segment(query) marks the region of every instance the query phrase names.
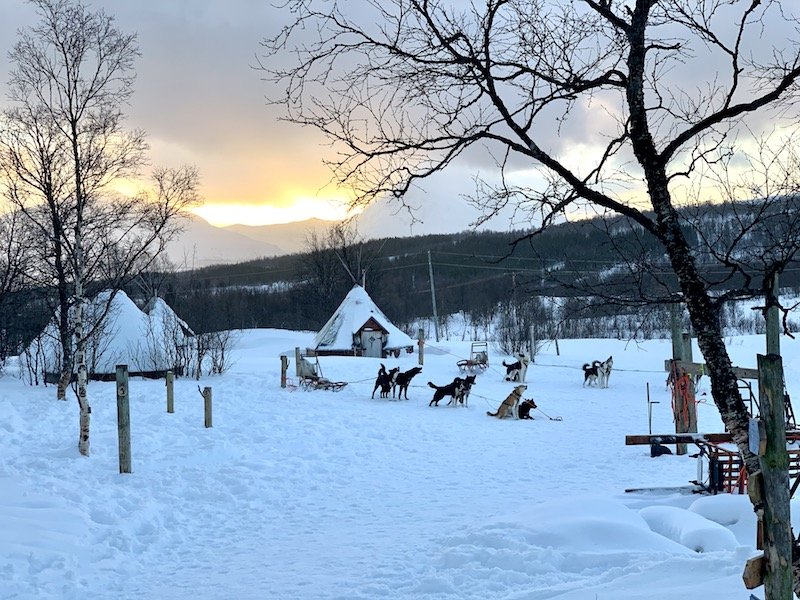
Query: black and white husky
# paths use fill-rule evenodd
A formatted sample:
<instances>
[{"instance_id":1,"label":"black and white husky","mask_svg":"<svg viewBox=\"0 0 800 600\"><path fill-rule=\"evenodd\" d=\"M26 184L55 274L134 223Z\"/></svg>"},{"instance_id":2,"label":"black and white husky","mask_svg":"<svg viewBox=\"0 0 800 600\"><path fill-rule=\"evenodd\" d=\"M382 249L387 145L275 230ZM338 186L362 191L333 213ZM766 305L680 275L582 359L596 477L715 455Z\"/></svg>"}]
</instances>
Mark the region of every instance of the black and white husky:
<instances>
[{"instance_id":1,"label":"black and white husky","mask_svg":"<svg viewBox=\"0 0 800 600\"><path fill-rule=\"evenodd\" d=\"M506 381L519 382L524 382L526 378L526 374L530 359L526 353L522 352L517 354L518 360L512 363L507 363L503 360L502 364L506 367L507 371L505 378Z\"/></svg>"},{"instance_id":2,"label":"black and white husky","mask_svg":"<svg viewBox=\"0 0 800 600\"><path fill-rule=\"evenodd\" d=\"M610 375L613 365L613 357L611 356L604 361L594 360L591 365L587 363L583 365L584 377L583 386L594 384L601 388L607 388Z\"/></svg>"}]
</instances>

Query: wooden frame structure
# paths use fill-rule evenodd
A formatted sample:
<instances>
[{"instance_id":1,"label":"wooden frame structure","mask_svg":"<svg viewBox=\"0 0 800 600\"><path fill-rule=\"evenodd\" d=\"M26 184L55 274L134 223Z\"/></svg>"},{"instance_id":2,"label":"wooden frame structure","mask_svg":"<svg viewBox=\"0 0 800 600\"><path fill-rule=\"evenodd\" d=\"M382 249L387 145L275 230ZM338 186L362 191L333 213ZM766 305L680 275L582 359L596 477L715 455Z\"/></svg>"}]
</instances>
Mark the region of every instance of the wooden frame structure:
<instances>
[{"instance_id":1,"label":"wooden frame structure","mask_svg":"<svg viewBox=\"0 0 800 600\"><path fill-rule=\"evenodd\" d=\"M708 469L709 481L707 486L700 480L690 482L699 486L704 491L714 494L722 492L744 494L747 490L747 474L738 451L725 448L721 444L733 443L732 436L728 433L684 433L678 434L644 435L627 435L625 441L626 445L679 444L695 444L700 450L697 459L704 458L708 461ZM794 495L800 487L800 448L787 448L789 463L789 477L791 482L790 497ZM800 430L786 431L786 442L800 442Z\"/></svg>"}]
</instances>

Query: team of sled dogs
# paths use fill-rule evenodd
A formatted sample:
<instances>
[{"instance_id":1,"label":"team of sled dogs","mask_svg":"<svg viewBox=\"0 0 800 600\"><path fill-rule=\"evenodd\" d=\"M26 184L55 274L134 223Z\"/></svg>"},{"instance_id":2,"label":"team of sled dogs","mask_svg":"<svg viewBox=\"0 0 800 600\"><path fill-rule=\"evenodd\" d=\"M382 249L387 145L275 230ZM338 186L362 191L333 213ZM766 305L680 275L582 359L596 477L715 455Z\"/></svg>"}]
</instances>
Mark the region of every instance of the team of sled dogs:
<instances>
[{"instance_id":1,"label":"team of sled dogs","mask_svg":"<svg viewBox=\"0 0 800 600\"><path fill-rule=\"evenodd\" d=\"M501 362L506 369L505 381L519 383L503 401L495 412L487 411L487 415L499 418L512 417L522 419L532 419L529 412L538 407L533 400L521 398L528 385L520 383L525 381L530 359L526 353L520 351L515 362L509 363ZM388 399L390 391L393 397L408 399L408 388L413 378L423 370L418 366L403 372L398 366L388 370L381 363L372 393L372 399L376 391L380 390L379 397ZM435 390L429 406L437 406L445 397L449 397L448 405L460 405L467 406L470 392L476 381L475 374L464 377L455 377L451 383L440 386L429 381L427 385ZM614 358L610 356L606 360L583 364L584 378L583 387L592 385L607 389Z\"/></svg>"}]
</instances>

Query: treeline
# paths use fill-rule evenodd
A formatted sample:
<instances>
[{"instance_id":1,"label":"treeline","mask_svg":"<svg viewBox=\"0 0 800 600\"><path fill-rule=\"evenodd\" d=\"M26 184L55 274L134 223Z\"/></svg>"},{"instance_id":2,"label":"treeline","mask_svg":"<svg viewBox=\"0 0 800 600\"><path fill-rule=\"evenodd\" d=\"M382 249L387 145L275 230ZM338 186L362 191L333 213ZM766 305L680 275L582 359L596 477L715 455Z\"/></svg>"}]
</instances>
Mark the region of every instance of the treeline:
<instances>
[{"instance_id":1,"label":"treeline","mask_svg":"<svg viewBox=\"0 0 800 600\"><path fill-rule=\"evenodd\" d=\"M638 230L620 226L621 219L595 219L555 226L543 233L529 237L527 231L464 233L362 241L340 234L338 239L319 240L308 252L229 265L219 265L173 275L162 294L176 311L200 331L230 328L274 327L301 330L319 330L355 282L364 283L369 294L394 322L411 330L415 321L433 316L434 291L438 316L463 313L477 328L489 323L505 305L521 306L535 298L558 298L562 333L581 336L592 329L574 324L602 317L639 319L642 313L664 312L668 295L678 289L656 243ZM781 288L790 292L800 287L800 268L789 267L781 275ZM710 212L707 228L718 227L719 214ZM719 290L736 283L736 276L720 280ZM638 328L650 331L658 328L645 318ZM750 274L755 282L761 274Z\"/></svg>"},{"instance_id":2,"label":"treeline","mask_svg":"<svg viewBox=\"0 0 800 600\"><path fill-rule=\"evenodd\" d=\"M437 312L442 330L447 329L446 315L460 315L471 329L470 337L479 337L499 326L516 331L501 335L513 340L526 334L529 325L536 324L544 337L660 337L668 330L668 310L657 294L670 286L669 280L631 269L623 257L659 250L644 237L633 239L629 228L616 227L619 220L596 219L559 225L529 239L526 231L445 234L363 241L354 238L320 239L308 252L181 272L166 271L145 273L124 286L129 296L143 303L155 295L162 296L197 333L248 328L278 328L316 331L324 324L355 282L364 283L369 294L391 320L413 334L420 322L433 322L432 271ZM8 295L0 312L0 357L18 352L51 318L55 291L50 288L35 288ZM800 288L799 269L792 267L781 274L781 287L788 293ZM730 325L746 331L755 330L757 320L730 311Z\"/></svg>"}]
</instances>

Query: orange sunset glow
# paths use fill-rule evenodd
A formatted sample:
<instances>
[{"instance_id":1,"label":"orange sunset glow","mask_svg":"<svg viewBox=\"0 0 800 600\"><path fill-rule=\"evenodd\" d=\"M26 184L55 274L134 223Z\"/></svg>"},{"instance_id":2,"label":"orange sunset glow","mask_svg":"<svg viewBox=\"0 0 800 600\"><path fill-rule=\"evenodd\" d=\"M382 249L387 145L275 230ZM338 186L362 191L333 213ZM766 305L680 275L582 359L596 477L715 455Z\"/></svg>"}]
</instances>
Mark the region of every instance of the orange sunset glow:
<instances>
[{"instance_id":1,"label":"orange sunset glow","mask_svg":"<svg viewBox=\"0 0 800 600\"><path fill-rule=\"evenodd\" d=\"M340 199L331 200L308 197L301 197L286 205L276 205L230 202L232 203L206 202L191 211L213 225L220 227L236 224L255 225L286 223L304 220L312 217L324 220L340 220L356 213L350 212L344 202Z\"/></svg>"}]
</instances>

